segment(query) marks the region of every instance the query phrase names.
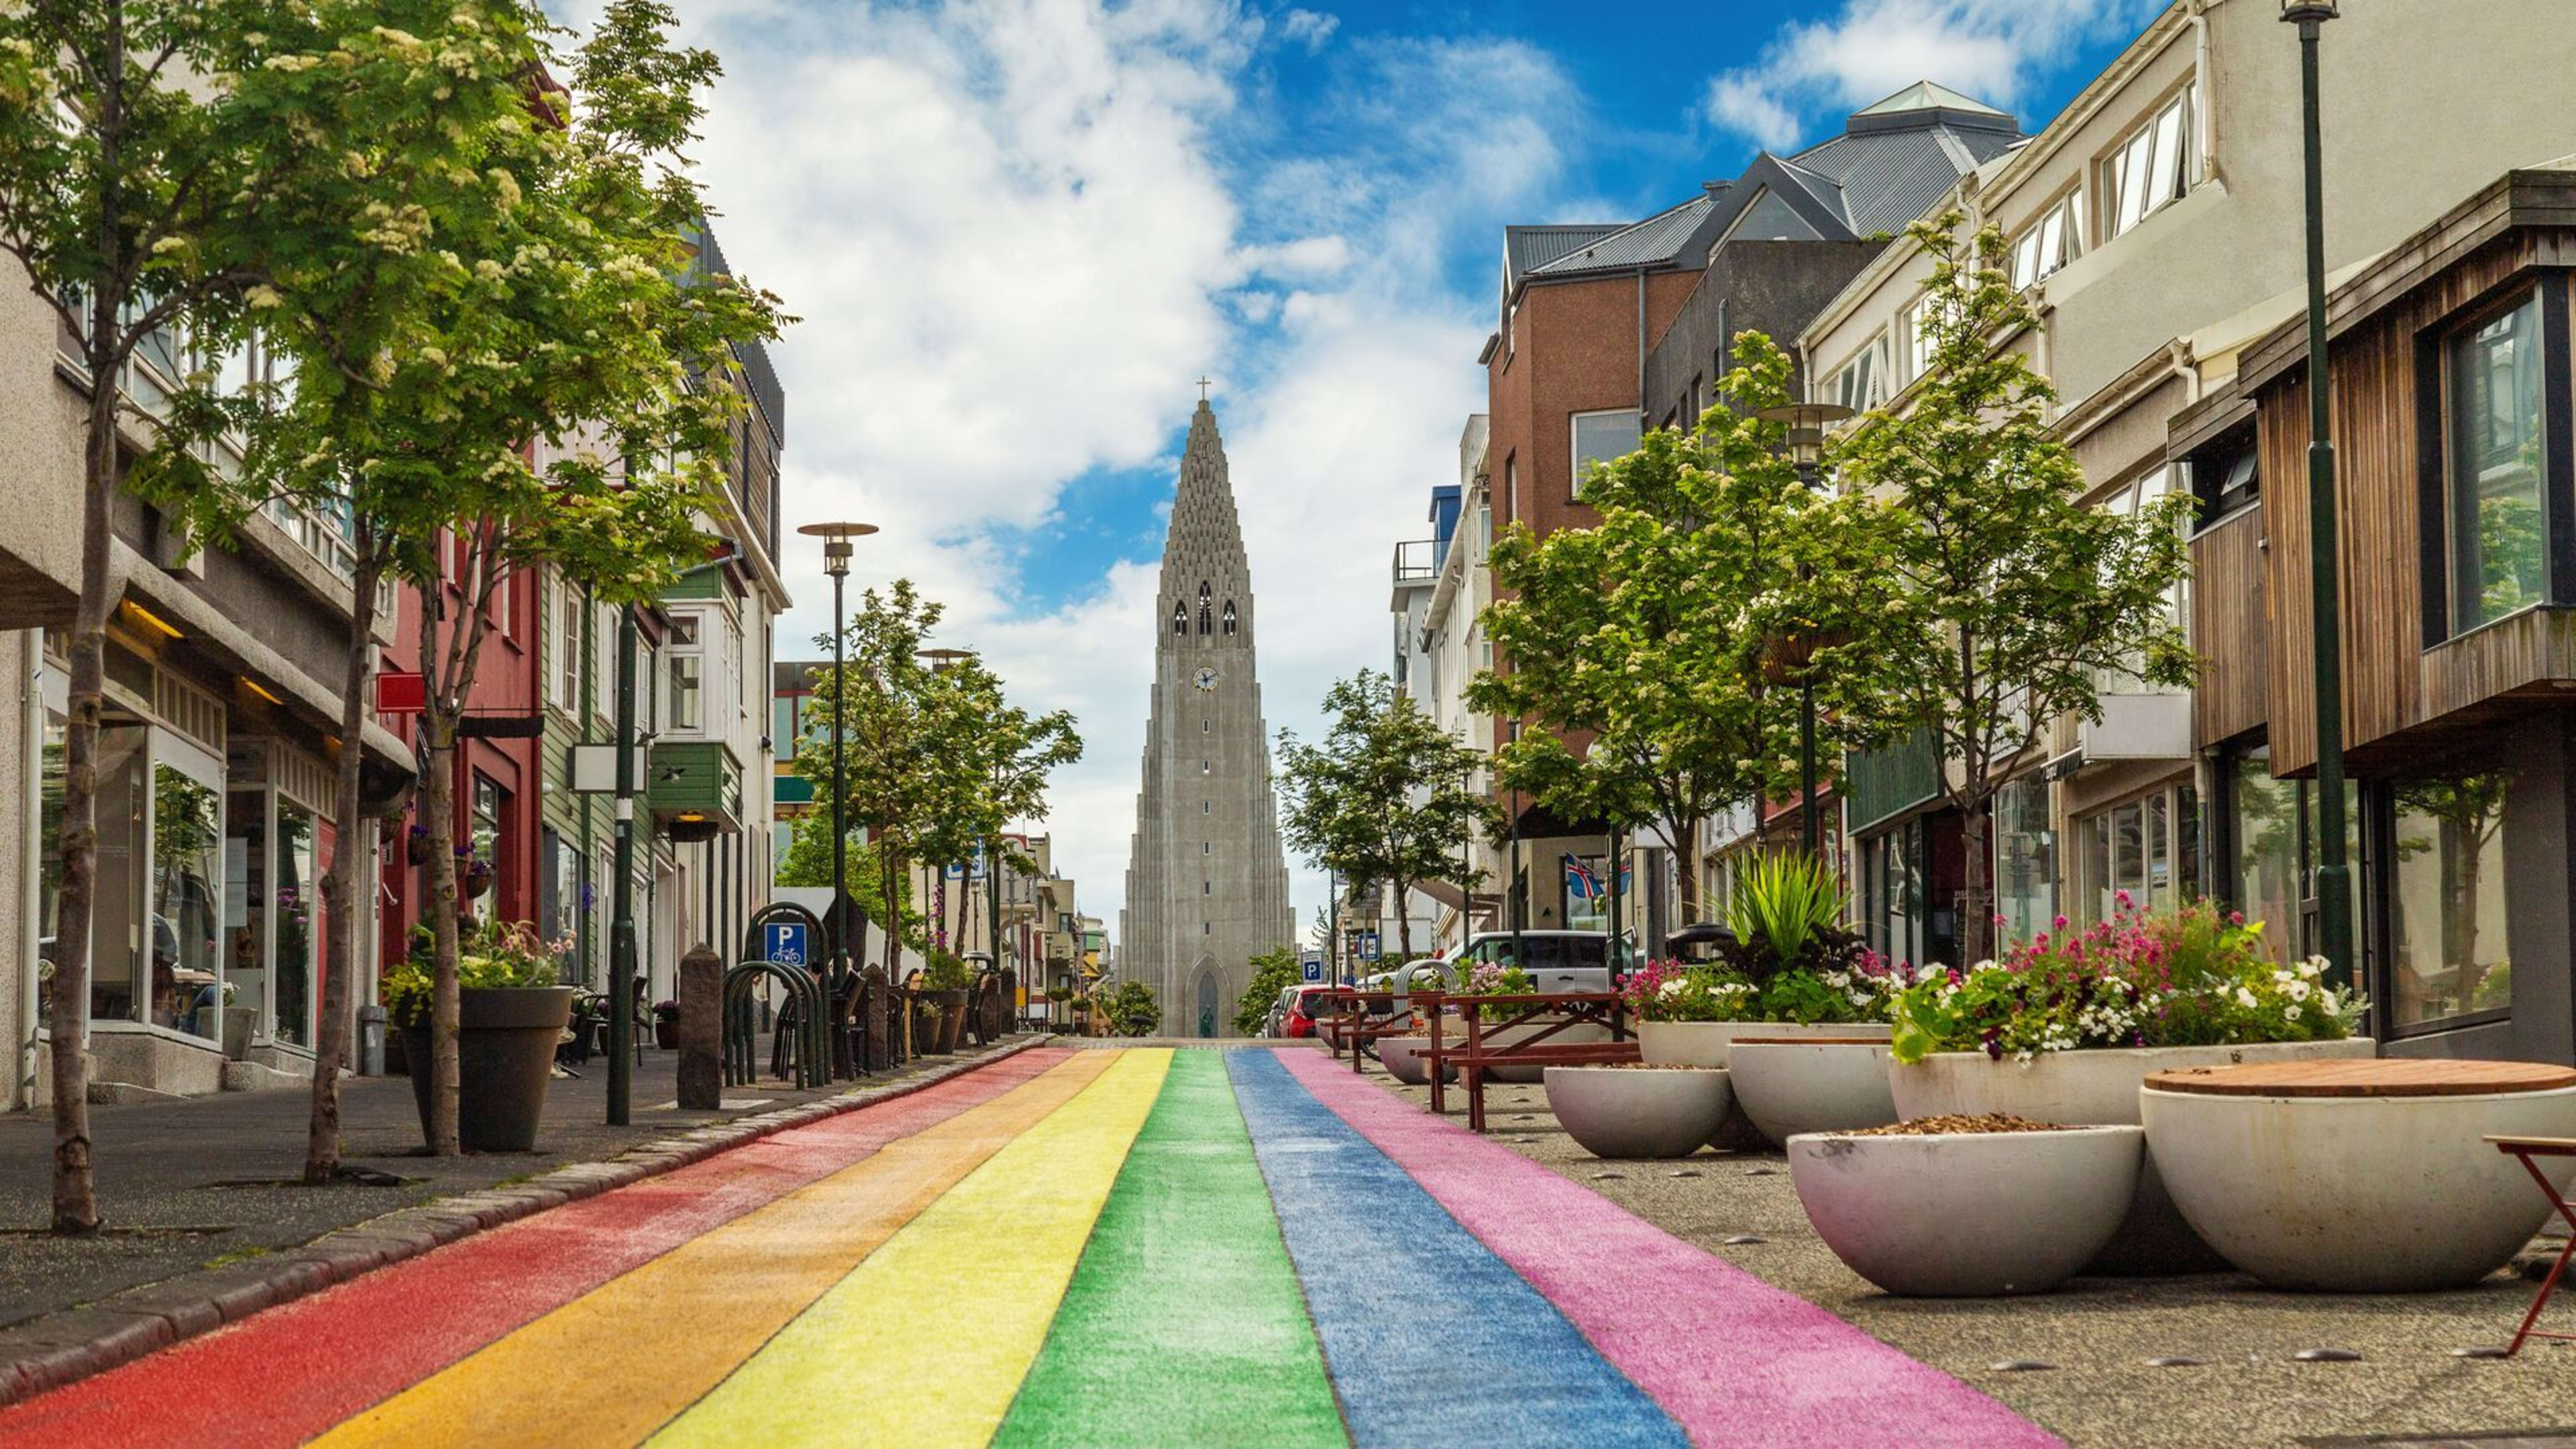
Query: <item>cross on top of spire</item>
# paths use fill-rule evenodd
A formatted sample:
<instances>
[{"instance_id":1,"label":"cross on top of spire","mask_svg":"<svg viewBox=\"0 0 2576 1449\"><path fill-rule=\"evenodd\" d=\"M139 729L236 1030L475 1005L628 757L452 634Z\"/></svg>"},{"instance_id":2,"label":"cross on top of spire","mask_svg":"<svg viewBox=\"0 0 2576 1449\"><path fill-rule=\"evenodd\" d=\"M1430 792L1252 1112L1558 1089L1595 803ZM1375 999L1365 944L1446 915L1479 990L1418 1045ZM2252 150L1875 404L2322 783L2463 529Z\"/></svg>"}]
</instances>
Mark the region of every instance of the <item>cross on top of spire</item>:
<instances>
[{"instance_id":1,"label":"cross on top of spire","mask_svg":"<svg viewBox=\"0 0 2576 1449\"><path fill-rule=\"evenodd\" d=\"M1200 388L1203 402L1208 399L1208 389L1212 384L1212 380L1203 374L1196 384Z\"/></svg>"}]
</instances>

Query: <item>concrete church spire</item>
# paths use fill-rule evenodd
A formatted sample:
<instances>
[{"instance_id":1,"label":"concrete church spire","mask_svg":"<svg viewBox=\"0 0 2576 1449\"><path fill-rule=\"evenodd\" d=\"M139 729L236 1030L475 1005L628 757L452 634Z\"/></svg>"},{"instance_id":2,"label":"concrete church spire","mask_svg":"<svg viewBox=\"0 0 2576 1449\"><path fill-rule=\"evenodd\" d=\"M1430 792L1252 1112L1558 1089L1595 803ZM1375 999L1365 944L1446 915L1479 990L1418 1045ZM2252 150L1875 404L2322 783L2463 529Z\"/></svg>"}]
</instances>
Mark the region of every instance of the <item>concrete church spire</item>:
<instances>
[{"instance_id":1,"label":"concrete church spire","mask_svg":"<svg viewBox=\"0 0 2576 1449\"><path fill-rule=\"evenodd\" d=\"M1293 943L1294 932L1254 662L1254 607L1250 575L1216 416L1203 396L1193 414L1176 486L1153 620L1156 660L1120 944L1121 974L1155 989L1166 1035L1227 1035L1254 955Z\"/></svg>"}]
</instances>

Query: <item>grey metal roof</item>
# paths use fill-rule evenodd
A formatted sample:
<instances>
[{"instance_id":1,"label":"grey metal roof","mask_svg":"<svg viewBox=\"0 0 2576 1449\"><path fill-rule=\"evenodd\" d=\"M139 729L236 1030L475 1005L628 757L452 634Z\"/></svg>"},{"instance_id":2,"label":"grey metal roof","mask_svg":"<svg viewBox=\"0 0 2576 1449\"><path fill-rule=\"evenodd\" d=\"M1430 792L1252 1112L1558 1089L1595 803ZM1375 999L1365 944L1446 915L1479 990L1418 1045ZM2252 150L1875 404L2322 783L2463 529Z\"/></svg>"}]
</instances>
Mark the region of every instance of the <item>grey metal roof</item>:
<instances>
[{"instance_id":1,"label":"grey metal roof","mask_svg":"<svg viewBox=\"0 0 2576 1449\"><path fill-rule=\"evenodd\" d=\"M1523 275L1583 247L1627 228L1625 223L1584 224L1515 225L1505 227L1507 286L1515 286Z\"/></svg>"},{"instance_id":2,"label":"grey metal roof","mask_svg":"<svg viewBox=\"0 0 2576 1449\"><path fill-rule=\"evenodd\" d=\"M747 391L769 425L781 449L785 444L783 388L764 345L756 339L733 347L736 357L742 368ZM711 224L701 221L701 234L703 253L697 265L708 274L735 276L726 259Z\"/></svg>"},{"instance_id":3,"label":"grey metal roof","mask_svg":"<svg viewBox=\"0 0 2576 1449\"><path fill-rule=\"evenodd\" d=\"M1595 240L1552 261L1530 269L1534 276L1560 276L1605 269L1622 270L1671 262L1714 205L1712 194L1706 192L1645 220Z\"/></svg>"},{"instance_id":4,"label":"grey metal roof","mask_svg":"<svg viewBox=\"0 0 2576 1449\"><path fill-rule=\"evenodd\" d=\"M1908 129L1880 129L1836 137L1790 158L1791 169L1817 175L1833 183L1832 207L1857 238L1899 230L1929 209L1963 174L2022 139L2016 131L1939 125Z\"/></svg>"}]
</instances>

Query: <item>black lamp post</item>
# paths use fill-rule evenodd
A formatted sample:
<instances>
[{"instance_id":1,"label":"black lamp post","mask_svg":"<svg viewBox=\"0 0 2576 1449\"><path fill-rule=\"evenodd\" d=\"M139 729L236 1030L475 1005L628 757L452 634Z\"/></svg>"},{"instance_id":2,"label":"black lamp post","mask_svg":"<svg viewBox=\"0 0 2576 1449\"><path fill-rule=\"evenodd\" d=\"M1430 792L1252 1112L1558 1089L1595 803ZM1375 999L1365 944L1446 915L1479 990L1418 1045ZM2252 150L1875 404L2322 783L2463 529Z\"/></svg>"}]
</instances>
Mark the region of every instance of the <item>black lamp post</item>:
<instances>
[{"instance_id":1,"label":"black lamp post","mask_svg":"<svg viewBox=\"0 0 2576 1449\"><path fill-rule=\"evenodd\" d=\"M2311 439L2308 452L2312 626L2319 840L2315 884L2319 954L2327 958L2329 979L2338 986L2350 986L2354 970L2351 879L2346 852L2336 475L2332 444L2326 304L2318 44L2322 23L2340 15L2335 0L2283 0L2281 20L2297 25L2301 48L2308 320L2307 374Z\"/></svg>"},{"instance_id":2,"label":"black lamp post","mask_svg":"<svg viewBox=\"0 0 2576 1449\"><path fill-rule=\"evenodd\" d=\"M1519 828L1519 792L1516 787L1511 793L1509 804L1510 851L1505 888L1504 905L1509 916L1513 942L1513 966L1526 970L1524 931L1527 900L1523 888ZM1521 721L1516 718L1508 722L1508 741L1515 744L1521 733ZM1515 903L1514 894L1520 893L1520 899Z\"/></svg>"},{"instance_id":3,"label":"black lamp post","mask_svg":"<svg viewBox=\"0 0 2576 1449\"><path fill-rule=\"evenodd\" d=\"M1798 674L1800 689L1801 832L1802 850L1811 858L1819 856L1821 843L1815 755L1815 720L1812 675L1813 652L1819 642L1812 630L1805 630L1792 650ZM1799 403L1758 410L1756 418L1787 425L1787 450L1803 484L1812 491L1819 482L1825 425L1854 417L1854 409L1836 403ZM1804 583L1809 573L1802 564L1799 577Z\"/></svg>"},{"instance_id":4,"label":"black lamp post","mask_svg":"<svg viewBox=\"0 0 2576 1449\"><path fill-rule=\"evenodd\" d=\"M833 702L831 727L832 749L832 835L833 897L830 948L832 952L831 988L826 1000L833 999L852 968L846 940L847 891L846 870L846 788L844 746L845 631L844 588L854 550L852 540L878 532L876 525L852 522L829 522L801 526L800 535L824 538L825 567L833 589Z\"/></svg>"}]
</instances>

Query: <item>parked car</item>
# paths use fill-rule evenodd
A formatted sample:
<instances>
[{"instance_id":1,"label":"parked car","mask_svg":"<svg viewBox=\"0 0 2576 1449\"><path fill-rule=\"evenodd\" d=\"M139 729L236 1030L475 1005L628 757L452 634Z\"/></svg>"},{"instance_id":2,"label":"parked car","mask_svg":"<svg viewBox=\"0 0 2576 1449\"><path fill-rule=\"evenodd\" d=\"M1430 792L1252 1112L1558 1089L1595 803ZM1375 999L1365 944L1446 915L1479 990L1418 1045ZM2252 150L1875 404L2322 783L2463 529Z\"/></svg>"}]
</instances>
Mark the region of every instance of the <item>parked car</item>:
<instances>
[{"instance_id":1,"label":"parked car","mask_svg":"<svg viewBox=\"0 0 2576 1449\"><path fill-rule=\"evenodd\" d=\"M1525 930L1516 936L1527 959L1518 962L1533 980L1534 989L1545 993L1611 991L1636 965L1633 945L1623 936L1619 941L1614 965L1608 934L1601 932L1562 930ZM1449 967L1463 975L1481 965L1514 965L1515 932L1480 932L1448 960Z\"/></svg>"},{"instance_id":2,"label":"parked car","mask_svg":"<svg viewBox=\"0 0 2576 1449\"><path fill-rule=\"evenodd\" d=\"M1302 1038L1316 1034L1320 996L1330 988L1322 984L1307 984L1291 988L1292 998L1285 1024L1285 1037Z\"/></svg>"}]
</instances>

